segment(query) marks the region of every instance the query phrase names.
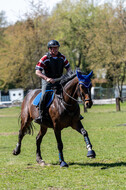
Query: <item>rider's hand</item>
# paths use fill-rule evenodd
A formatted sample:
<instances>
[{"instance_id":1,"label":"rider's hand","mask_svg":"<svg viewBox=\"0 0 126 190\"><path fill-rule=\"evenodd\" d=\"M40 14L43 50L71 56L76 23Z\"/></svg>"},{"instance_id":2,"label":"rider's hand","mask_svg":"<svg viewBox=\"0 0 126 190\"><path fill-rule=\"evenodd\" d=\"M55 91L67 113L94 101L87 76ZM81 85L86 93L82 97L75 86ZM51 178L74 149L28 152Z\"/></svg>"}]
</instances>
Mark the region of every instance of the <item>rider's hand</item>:
<instances>
[{"instance_id":1,"label":"rider's hand","mask_svg":"<svg viewBox=\"0 0 126 190\"><path fill-rule=\"evenodd\" d=\"M51 78L47 78L46 81L53 84L56 82Z\"/></svg>"}]
</instances>

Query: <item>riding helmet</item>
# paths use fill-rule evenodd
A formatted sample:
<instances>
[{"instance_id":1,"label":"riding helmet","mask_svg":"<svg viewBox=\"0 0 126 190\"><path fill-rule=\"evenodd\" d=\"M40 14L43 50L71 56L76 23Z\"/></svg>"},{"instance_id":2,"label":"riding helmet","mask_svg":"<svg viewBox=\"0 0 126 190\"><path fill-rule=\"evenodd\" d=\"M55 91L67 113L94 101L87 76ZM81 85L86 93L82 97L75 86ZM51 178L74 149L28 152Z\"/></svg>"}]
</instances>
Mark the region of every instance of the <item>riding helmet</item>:
<instances>
[{"instance_id":1,"label":"riding helmet","mask_svg":"<svg viewBox=\"0 0 126 190\"><path fill-rule=\"evenodd\" d=\"M49 41L47 45L48 49L52 47L60 47L60 46L59 42L55 40L50 40L52 41Z\"/></svg>"}]
</instances>

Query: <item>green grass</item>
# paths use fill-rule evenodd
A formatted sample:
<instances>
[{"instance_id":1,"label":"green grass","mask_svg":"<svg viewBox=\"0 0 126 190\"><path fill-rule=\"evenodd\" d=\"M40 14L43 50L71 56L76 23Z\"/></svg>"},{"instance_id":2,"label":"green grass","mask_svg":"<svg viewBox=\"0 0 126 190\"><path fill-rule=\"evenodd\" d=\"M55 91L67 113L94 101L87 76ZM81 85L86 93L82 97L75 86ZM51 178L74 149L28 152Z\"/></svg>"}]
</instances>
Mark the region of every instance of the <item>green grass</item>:
<instances>
[{"instance_id":1,"label":"green grass","mask_svg":"<svg viewBox=\"0 0 126 190\"><path fill-rule=\"evenodd\" d=\"M62 138L64 146L64 153L65 161L69 164L69 168L61 168L58 164L58 153L57 146L53 130L49 128L43 140L41 148L43 158L46 162L52 164L49 166L41 167L36 162L36 144L35 142L36 136L39 130L39 125L35 125L34 136L26 135L22 142L22 150L20 155L16 156L12 156L12 151L15 147L17 142L19 128L18 123L18 116L20 112L20 108L18 107L0 109L0 189L3 190L30 190L61 189L65 190L74 189L79 190L83 189L90 190L126 190L126 126L122 125L126 123L126 103L123 104L121 104L121 112L115 112L115 105L106 105L98 106L94 105L88 112L84 114L84 119L82 122L85 128L88 132L89 136L97 155L96 159L88 159L86 156L87 152L83 138L81 135L72 129L70 127L62 131ZM81 112L83 112L83 108L81 105Z\"/></svg>"}]
</instances>

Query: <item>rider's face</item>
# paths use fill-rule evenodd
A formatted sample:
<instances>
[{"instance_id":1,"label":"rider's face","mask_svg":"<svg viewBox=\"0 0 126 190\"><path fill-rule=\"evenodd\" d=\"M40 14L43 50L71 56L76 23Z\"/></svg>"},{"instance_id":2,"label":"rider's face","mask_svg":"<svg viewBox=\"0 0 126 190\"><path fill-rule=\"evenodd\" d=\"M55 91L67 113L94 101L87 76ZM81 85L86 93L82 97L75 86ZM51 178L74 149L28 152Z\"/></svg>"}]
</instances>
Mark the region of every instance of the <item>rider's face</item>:
<instances>
[{"instance_id":1,"label":"rider's face","mask_svg":"<svg viewBox=\"0 0 126 190\"><path fill-rule=\"evenodd\" d=\"M52 47L50 48L49 49L49 50L51 54L56 56L58 53L59 47Z\"/></svg>"}]
</instances>

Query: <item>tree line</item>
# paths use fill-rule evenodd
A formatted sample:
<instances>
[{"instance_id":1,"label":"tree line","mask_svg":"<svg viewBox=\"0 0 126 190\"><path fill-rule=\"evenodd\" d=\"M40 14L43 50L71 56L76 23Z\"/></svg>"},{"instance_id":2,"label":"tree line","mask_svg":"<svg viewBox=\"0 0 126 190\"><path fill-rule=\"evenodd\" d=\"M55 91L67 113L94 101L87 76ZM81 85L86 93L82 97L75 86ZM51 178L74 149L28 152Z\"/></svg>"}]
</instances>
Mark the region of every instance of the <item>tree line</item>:
<instances>
[{"instance_id":1,"label":"tree line","mask_svg":"<svg viewBox=\"0 0 126 190\"><path fill-rule=\"evenodd\" d=\"M33 0L31 3L31 11L29 15L26 14L25 19L17 21L14 25L4 26L5 20L4 12L0 12L0 85L0 89L16 88L21 87L27 90L28 89L40 88L42 82L35 75L35 65L44 54L48 51L47 46L48 41L54 39L58 40L61 45L60 51L67 57L73 70L78 67L86 73L93 69L95 79L97 75L97 72L104 68L106 75L106 79L108 86L118 85L119 92L119 96L122 97L122 86L125 82L126 70L126 10L123 0L118 0L114 6L110 2L99 6L95 6L87 0L77 0L73 1L69 0L62 0L50 14L39 4L35 5ZM94 85L96 85L95 81Z\"/></svg>"}]
</instances>

